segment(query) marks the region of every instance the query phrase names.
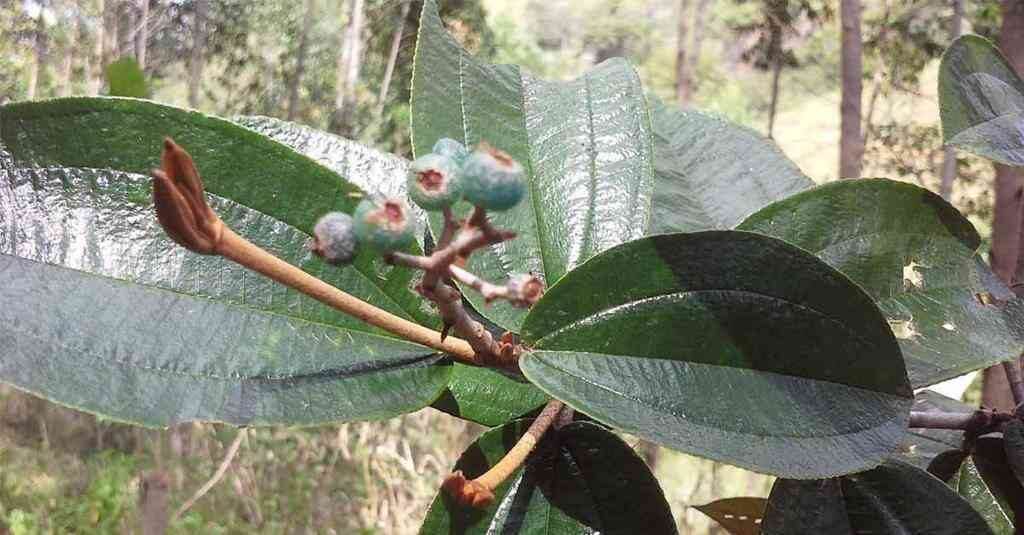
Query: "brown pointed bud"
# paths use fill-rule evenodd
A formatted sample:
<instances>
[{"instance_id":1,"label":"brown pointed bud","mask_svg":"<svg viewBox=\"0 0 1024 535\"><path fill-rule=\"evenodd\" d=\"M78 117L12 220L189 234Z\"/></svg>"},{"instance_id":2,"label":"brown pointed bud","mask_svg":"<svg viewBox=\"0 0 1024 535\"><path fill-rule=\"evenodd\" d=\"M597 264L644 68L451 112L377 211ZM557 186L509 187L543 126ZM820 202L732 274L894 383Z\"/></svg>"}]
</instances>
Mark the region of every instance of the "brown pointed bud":
<instances>
[{"instance_id":1,"label":"brown pointed bud","mask_svg":"<svg viewBox=\"0 0 1024 535\"><path fill-rule=\"evenodd\" d=\"M528 308L537 302L543 295L545 288L544 284L537 276L530 274L519 274L511 277L507 284L509 295L509 301L515 306L523 308Z\"/></svg>"},{"instance_id":2,"label":"brown pointed bud","mask_svg":"<svg viewBox=\"0 0 1024 535\"><path fill-rule=\"evenodd\" d=\"M165 231L175 242L192 251L203 254L217 254L216 248L223 231L223 224L207 203L202 180L189 154L169 138L164 141L161 169L153 170L153 196L158 220Z\"/></svg>"},{"instance_id":3,"label":"brown pointed bud","mask_svg":"<svg viewBox=\"0 0 1024 535\"><path fill-rule=\"evenodd\" d=\"M493 502L495 497L492 491L483 485L474 480L467 480L461 471L455 471L446 478L441 487L454 499L462 505L469 506L476 508L485 508Z\"/></svg>"}]
</instances>

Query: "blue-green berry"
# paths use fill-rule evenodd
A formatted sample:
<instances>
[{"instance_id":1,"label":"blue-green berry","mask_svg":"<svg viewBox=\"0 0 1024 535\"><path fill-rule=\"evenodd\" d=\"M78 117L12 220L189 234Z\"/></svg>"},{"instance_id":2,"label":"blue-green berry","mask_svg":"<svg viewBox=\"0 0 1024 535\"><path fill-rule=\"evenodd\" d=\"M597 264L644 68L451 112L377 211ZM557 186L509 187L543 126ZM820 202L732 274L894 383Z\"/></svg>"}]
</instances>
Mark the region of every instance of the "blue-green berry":
<instances>
[{"instance_id":1,"label":"blue-green berry","mask_svg":"<svg viewBox=\"0 0 1024 535\"><path fill-rule=\"evenodd\" d=\"M525 193L524 172L522 166L507 154L481 142L477 148L466 160L463 166L461 176L463 185L464 197L473 204L482 208L498 211L508 210L520 202Z\"/></svg>"},{"instance_id":2,"label":"blue-green berry","mask_svg":"<svg viewBox=\"0 0 1024 535\"><path fill-rule=\"evenodd\" d=\"M444 155L430 153L414 160L410 166L407 181L408 190L410 197L416 204L424 209L436 211L451 206L462 198L462 187L457 165L453 159Z\"/></svg>"},{"instance_id":3,"label":"blue-green berry","mask_svg":"<svg viewBox=\"0 0 1024 535\"><path fill-rule=\"evenodd\" d=\"M354 227L353 217L341 212L331 212L321 217L315 225L313 231L313 240L310 250L332 265L342 265L351 263L358 251L358 241Z\"/></svg>"},{"instance_id":4,"label":"blue-green berry","mask_svg":"<svg viewBox=\"0 0 1024 535\"><path fill-rule=\"evenodd\" d=\"M469 155L470 153L466 146L456 140L449 138L441 138L433 145L432 152L436 154L450 157L457 165L461 166Z\"/></svg>"},{"instance_id":5,"label":"blue-green berry","mask_svg":"<svg viewBox=\"0 0 1024 535\"><path fill-rule=\"evenodd\" d=\"M396 199L364 199L357 207L354 213L354 226L359 242L381 253L388 253L407 248L414 243L413 226L410 209L403 201Z\"/></svg>"}]
</instances>

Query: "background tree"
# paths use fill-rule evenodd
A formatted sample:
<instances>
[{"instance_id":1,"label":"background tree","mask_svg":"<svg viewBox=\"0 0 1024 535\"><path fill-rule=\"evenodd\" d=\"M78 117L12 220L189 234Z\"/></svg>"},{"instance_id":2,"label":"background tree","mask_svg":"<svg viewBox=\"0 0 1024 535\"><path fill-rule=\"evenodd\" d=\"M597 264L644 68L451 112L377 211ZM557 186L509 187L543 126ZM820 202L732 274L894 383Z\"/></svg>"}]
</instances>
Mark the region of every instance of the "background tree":
<instances>
[{"instance_id":1,"label":"background tree","mask_svg":"<svg viewBox=\"0 0 1024 535\"><path fill-rule=\"evenodd\" d=\"M861 173L861 163L863 151L863 140L861 136L861 126L862 116L861 111L863 70L862 63L861 0L842 0L840 11L842 48L841 53L841 108L839 176L843 178L859 178Z\"/></svg>"}]
</instances>

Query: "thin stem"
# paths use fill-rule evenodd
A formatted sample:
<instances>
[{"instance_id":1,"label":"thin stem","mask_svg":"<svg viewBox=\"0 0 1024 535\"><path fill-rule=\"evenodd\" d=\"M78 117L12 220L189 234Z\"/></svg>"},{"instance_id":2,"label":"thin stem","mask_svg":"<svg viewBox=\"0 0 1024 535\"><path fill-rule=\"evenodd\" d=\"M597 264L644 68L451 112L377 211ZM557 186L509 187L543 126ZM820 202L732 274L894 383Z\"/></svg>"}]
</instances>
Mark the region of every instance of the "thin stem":
<instances>
[{"instance_id":1,"label":"thin stem","mask_svg":"<svg viewBox=\"0 0 1024 535\"><path fill-rule=\"evenodd\" d=\"M474 349L466 340L453 337L442 338L438 332L406 320L354 297L290 264L255 245L225 226L221 237L216 246L217 253L269 278L305 294L319 301L371 325L378 327L404 339L430 347L449 354L458 360L479 366Z\"/></svg>"},{"instance_id":2,"label":"thin stem","mask_svg":"<svg viewBox=\"0 0 1024 535\"><path fill-rule=\"evenodd\" d=\"M462 472L458 471L448 477L442 486L456 499L466 505L477 507L487 507L494 499L493 491L514 473L522 465L560 413L565 404L557 400L551 400L508 453L485 473L472 480L466 480Z\"/></svg>"},{"instance_id":3,"label":"thin stem","mask_svg":"<svg viewBox=\"0 0 1024 535\"><path fill-rule=\"evenodd\" d=\"M464 285L477 290L484 298L487 303L496 299L508 299L510 296L509 288L505 286L496 285L456 265L449 265L449 274L456 280Z\"/></svg>"},{"instance_id":4,"label":"thin stem","mask_svg":"<svg viewBox=\"0 0 1024 535\"><path fill-rule=\"evenodd\" d=\"M1022 376L1019 359L1016 358L1012 360L1003 362L1002 364L1005 371L1015 404L1018 409L1024 405L1024 379Z\"/></svg>"},{"instance_id":5,"label":"thin stem","mask_svg":"<svg viewBox=\"0 0 1024 535\"><path fill-rule=\"evenodd\" d=\"M221 480L233 461L246 434L247 429L240 429L230 446L222 462L211 478L194 493L175 513L174 520L178 519Z\"/></svg>"},{"instance_id":6,"label":"thin stem","mask_svg":"<svg viewBox=\"0 0 1024 535\"><path fill-rule=\"evenodd\" d=\"M970 413L951 413L934 411L910 411L909 428L945 429L962 430L982 434L994 430L1012 418L1011 414L980 409Z\"/></svg>"}]
</instances>

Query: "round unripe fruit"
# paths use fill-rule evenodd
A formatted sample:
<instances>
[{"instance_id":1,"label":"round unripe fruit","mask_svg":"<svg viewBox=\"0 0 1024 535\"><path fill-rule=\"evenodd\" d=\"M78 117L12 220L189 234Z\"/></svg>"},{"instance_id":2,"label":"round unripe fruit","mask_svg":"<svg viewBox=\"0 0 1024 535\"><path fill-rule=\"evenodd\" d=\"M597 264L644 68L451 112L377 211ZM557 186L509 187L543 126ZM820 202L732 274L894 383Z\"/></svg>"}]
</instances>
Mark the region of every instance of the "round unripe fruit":
<instances>
[{"instance_id":1,"label":"round unripe fruit","mask_svg":"<svg viewBox=\"0 0 1024 535\"><path fill-rule=\"evenodd\" d=\"M418 158L410 165L407 182L410 197L417 205L427 210L440 210L450 206L462 198L462 187L457 165L452 158L443 155L431 153Z\"/></svg>"},{"instance_id":2,"label":"round unripe fruit","mask_svg":"<svg viewBox=\"0 0 1024 535\"><path fill-rule=\"evenodd\" d=\"M434 145L432 149L432 153L450 157L457 165L461 166L469 155L469 150L462 143L450 138L440 138Z\"/></svg>"},{"instance_id":3,"label":"round unripe fruit","mask_svg":"<svg viewBox=\"0 0 1024 535\"><path fill-rule=\"evenodd\" d=\"M466 160L462 169L462 177L464 196L470 203L482 208L498 211L508 210L520 202L525 192L524 173L522 166L507 154L482 143Z\"/></svg>"},{"instance_id":4,"label":"round unripe fruit","mask_svg":"<svg viewBox=\"0 0 1024 535\"><path fill-rule=\"evenodd\" d=\"M354 213L354 223L355 233L359 242L381 253L388 253L407 248L414 243L413 225L410 216L410 209L403 201L396 199L364 199L357 207Z\"/></svg>"},{"instance_id":5,"label":"round unripe fruit","mask_svg":"<svg viewBox=\"0 0 1024 535\"><path fill-rule=\"evenodd\" d=\"M352 217L342 212L331 212L321 217L313 228L313 241L310 248L313 253L319 256L328 263L335 265L342 265L351 263L358 251L358 242Z\"/></svg>"}]
</instances>

